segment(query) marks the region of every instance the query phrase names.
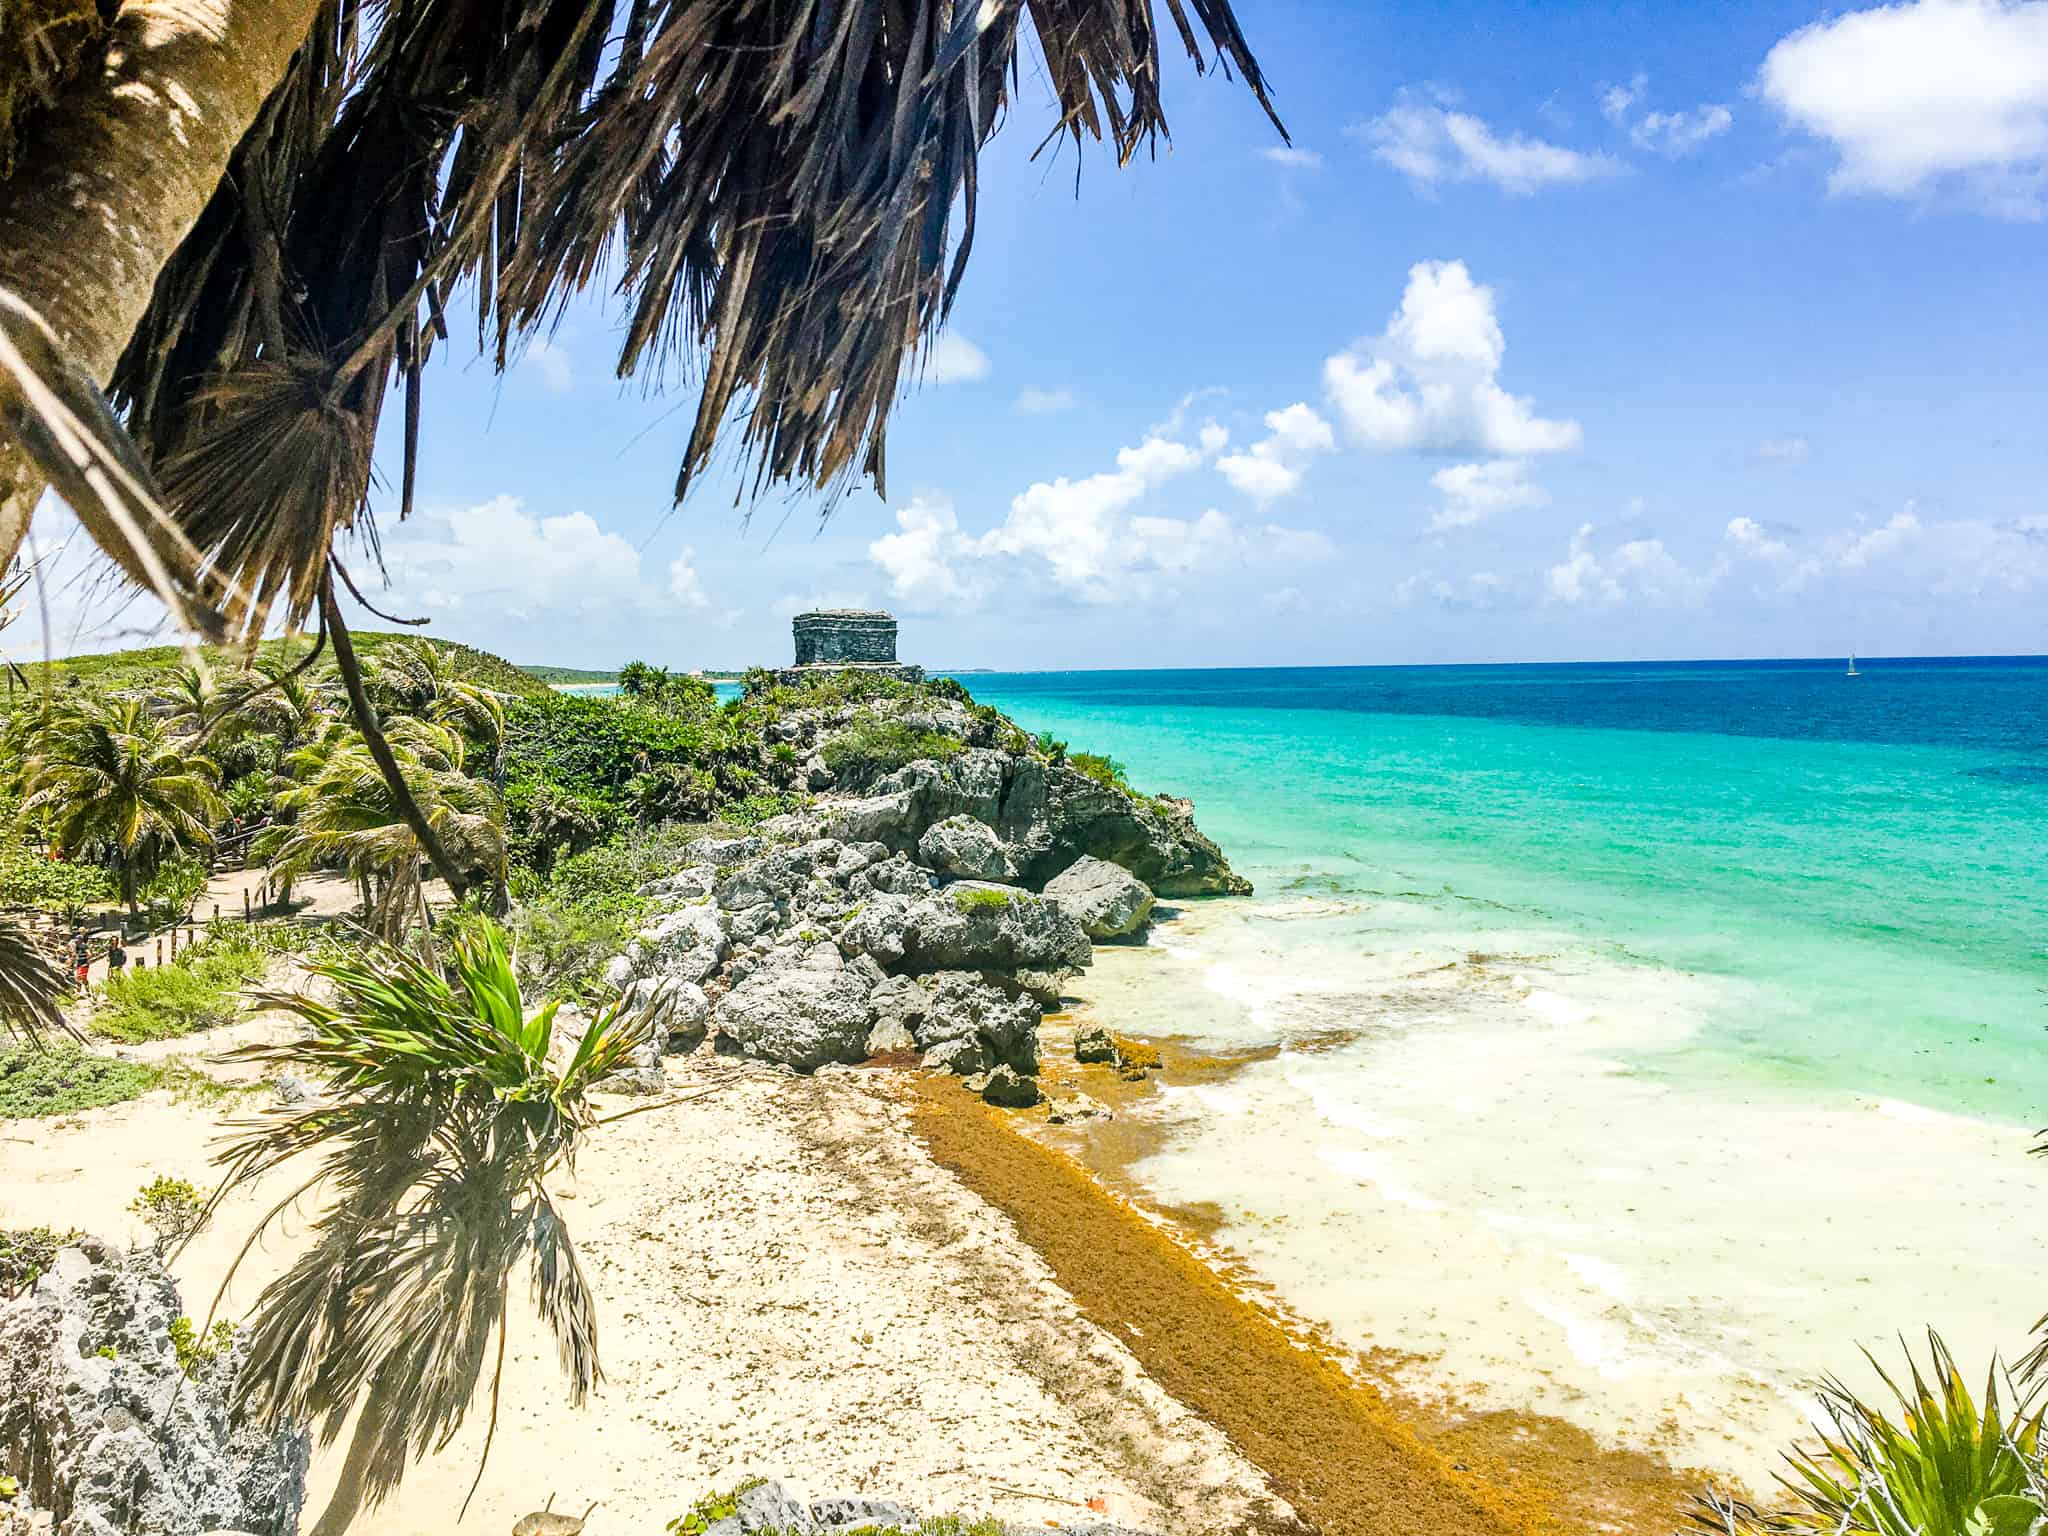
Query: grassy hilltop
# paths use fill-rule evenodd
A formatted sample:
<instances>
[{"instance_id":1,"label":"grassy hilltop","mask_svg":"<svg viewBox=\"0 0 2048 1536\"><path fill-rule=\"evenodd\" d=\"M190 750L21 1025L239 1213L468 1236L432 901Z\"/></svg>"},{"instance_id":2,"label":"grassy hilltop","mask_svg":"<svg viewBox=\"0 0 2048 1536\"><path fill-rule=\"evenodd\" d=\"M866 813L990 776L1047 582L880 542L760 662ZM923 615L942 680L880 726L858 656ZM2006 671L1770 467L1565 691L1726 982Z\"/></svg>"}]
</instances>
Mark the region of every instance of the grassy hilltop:
<instances>
[{"instance_id":1,"label":"grassy hilltop","mask_svg":"<svg viewBox=\"0 0 2048 1536\"><path fill-rule=\"evenodd\" d=\"M47 676L54 687L85 686L110 694L151 688L182 663L184 653L175 645L158 645L19 665L20 677L9 677L18 690L23 679L39 690ZM429 644L451 660L456 672L468 681L508 695L524 697L545 693L556 669L526 670L495 654L457 642L406 632L350 631L356 648L366 665L394 645L417 641ZM308 636L260 642L255 659L266 663L281 658L288 662L304 656L312 641ZM202 646L202 654L217 668L234 671L244 663L241 652ZM607 680L616 674L592 674L590 680Z\"/></svg>"}]
</instances>

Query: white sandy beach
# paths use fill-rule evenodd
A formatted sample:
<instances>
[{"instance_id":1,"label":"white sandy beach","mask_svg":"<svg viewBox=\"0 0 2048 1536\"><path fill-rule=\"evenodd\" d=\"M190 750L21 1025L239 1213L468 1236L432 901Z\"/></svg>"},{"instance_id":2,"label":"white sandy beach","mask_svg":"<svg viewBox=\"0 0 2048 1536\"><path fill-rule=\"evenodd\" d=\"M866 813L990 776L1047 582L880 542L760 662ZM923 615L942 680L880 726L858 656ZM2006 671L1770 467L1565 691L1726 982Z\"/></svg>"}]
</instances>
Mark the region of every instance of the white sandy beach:
<instances>
[{"instance_id":1,"label":"white sandy beach","mask_svg":"<svg viewBox=\"0 0 2048 1536\"><path fill-rule=\"evenodd\" d=\"M514 1326L498 1440L464 1528L497 1533L548 1501L573 1511L600 1499L590 1532L657 1530L702 1495L754 1474L782 1478L813 1494L858 1492L898 1498L929 1512L961 1510L1048 1525L1106 1518L1163 1531L1229 1529L1266 1490L1262 1474L1149 1380L1119 1342L1083 1319L1007 1221L928 1160L881 1075L858 1070L806 1079L702 1056L669 1064L679 1091L707 1096L601 1128L561 1192L599 1300L605 1383L582 1410L567 1406L551 1347L530 1318ZM158 1171L205 1181L214 1114L160 1094L65 1120L12 1123L0 1141L0 1226L76 1225L131 1242L146 1235L124 1208L138 1186ZM483 1438L483 1405L451 1447L410 1469L395 1498L352 1527L368 1536L404 1536L452 1529ZM260 1204L239 1194L175 1267L189 1308L201 1314ZM249 1263L223 1310L232 1316L282 1264L299 1228L292 1224ZM332 1494L345 1445L315 1452L307 1530Z\"/></svg>"}]
</instances>

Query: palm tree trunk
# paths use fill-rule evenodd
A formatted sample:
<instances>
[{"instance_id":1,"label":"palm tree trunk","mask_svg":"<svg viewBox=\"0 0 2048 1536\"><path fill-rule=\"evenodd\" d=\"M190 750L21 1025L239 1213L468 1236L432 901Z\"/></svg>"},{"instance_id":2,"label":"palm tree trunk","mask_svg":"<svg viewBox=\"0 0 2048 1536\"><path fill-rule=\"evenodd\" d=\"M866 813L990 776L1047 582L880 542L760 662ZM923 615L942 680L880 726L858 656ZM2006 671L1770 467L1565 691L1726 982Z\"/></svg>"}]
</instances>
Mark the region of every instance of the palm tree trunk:
<instances>
[{"instance_id":1,"label":"palm tree trunk","mask_svg":"<svg viewBox=\"0 0 2048 1536\"><path fill-rule=\"evenodd\" d=\"M411 792L386 739L375 710L367 697L350 635L334 594L331 570L320 586L321 611L358 728L401 814L433 866L449 888L452 900L460 902L467 886Z\"/></svg>"},{"instance_id":2,"label":"palm tree trunk","mask_svg":"<svg viewBox=\"0 0 2048 1536\"><path fill-rule=\"evenodd\" d=\"M218 187L233 152L309 30L320 0L125 0L108 34L102 65L83 71L31 119L23 155L12 177L0 184L0 283L42 314L80 367L96 380L106 380L150 299L155 279ZM10 438L0 437L0 572L15 556L45 482Z\"/></svg>"},{"instance_id":3,"label":"palm tree trunk","mask_svg":"<svg viewBox=\"0 0 2048 1536\"><path fill-rule=\"evenodd\" d=\"M127 908L128 916L132 919L139 915L133 859L132 855L124 851L117 855L120 863L122 895Z\"/></svg>"}]
</instances>

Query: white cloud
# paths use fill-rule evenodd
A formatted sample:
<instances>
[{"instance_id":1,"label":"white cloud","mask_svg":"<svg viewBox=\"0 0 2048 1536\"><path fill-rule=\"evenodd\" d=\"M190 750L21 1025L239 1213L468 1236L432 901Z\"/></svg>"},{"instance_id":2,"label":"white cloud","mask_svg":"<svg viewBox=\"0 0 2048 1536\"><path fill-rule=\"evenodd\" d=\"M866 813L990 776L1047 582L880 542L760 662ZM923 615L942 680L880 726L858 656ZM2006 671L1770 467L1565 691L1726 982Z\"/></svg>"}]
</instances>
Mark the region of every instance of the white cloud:
<instances>
[{"instance_id":1,"label":"white cloud","mask_svg":"<svg viewBox=\"0 0 2048 1536\"><path fill-rule=\"evenodd\" d=\"M770 611L777 616L786 619L802 613L818 610L843 609L866 609L873 606L866 592L842 589L813 592L807 595L785 594L770 604Z\"/></svg>"},{"instance_id":2,"label":"white cloud","mask_svg":"<svg viewBox=\"0 0 2048 1536\"><path fill-rule=\"evenodd\" d=\"M870 557L888 575L894 597L916 610L957 611L981 603L986 593L985 579L972 565L972 542L960 532L957 515L949 499L921 494L895 513L899 531L880 537L869 546Z\"/></svg>"},{"instance_id":3,"label":"white cloud","mask_svg":"<svg viewBox=\"0 0 2048 1536\"><path fill-rule=\"evenodd\" d=\"M1623 166L1605 155L1583 153L1516 133L1500 135L1476 116L1412 99L1403 99L1382 116L1347 131L1368 143L1375 158L1399 171L1418 187L1428 191L1447 181L1485 181L1513 195L1530 195L1546 186L1578 184L1617 174Z\"/></svg>"},{"instance_id":4,"label":"white cloud","mask_svg":"<svg viewBox=\"0 0 2048 1536\"><path fill-rule=\"evenodd\" d=\"M1260 600L1261 606L1275 613L1288 614L1300 614L1308 611L1308 602L1298 587L1288 586L1264 593Z\"/></svg>"},{"instance_id":5,"label":"white cloud","mask_svg":"<svg viewBox=\"0 0 2048 1536\"><path fill-rule=\"evenodd\" d=\"M671 605L681 594L655 591L644 581L640 553L627 539L606 531L584 511L542 518L527 512L518 497L502 495L472 506L444 511L429 510L386 534L383 546L386 569L398 602L423 602L435 609L487 608L510 619L529 619L545 614L574 615L614 613L622 608L657 609Z\"/></svg>"},{"instance_id":6,"label":"white cloud","mask_svg":"<svg viewBox=\"0 0 2048 1536\"><path fill-rule=\"evenodd\" d=\"M701 611L710 607L710 600L703 587L701 579L694 566L694 551L686 546L669 565L669 595L685 609Z\"/></svg>"},{"instance_id":7,"label":"white cloud","mask_svg":"<svg viewBox=\"0 0 2048 1536\"><path fill-rule=\"evenodd\" d=\"M1798 464L1806 462L1811 452L1809 441L1802 436L1794 435L1767 439L1759 444L1755 456L1761 462L1781 464Z\"/></svg>"},{"instance_id":8,"label":"white cloud","mask_svg":"<svg viewBox=\"0 0 2048 1536\"><path fill-rule=\"evenodd\" d=\"M1216 466L1234 488L1262 504L1290 494L1300 487L1309 460L1318 454L1335 450L1335 437L1330 425L1305 402L1298 402L1283 409L1270 412L1263 419L1270 435L1240 453L1223 456Z\"/></svg>"},{"instance_id":9,"label":"white cloud","mask_svg":"<svg viewBox=\"0 0 2048 1536\"><path fill-rule=\"evenodd\" d=\"M1792 554L1789 544L1772 534L1765 526L1746 516L1739 516L1726 523L1726 536L1741 553L1763 560L1775 562L1786 559Z\"/></svg>"},{"instance_id":10,"label":"white cloud","mask_svg":"<svg viewBox=\"0 0 2048 1536\"><path fill-rule=\"evenodd\" d=\"M1356 442L1372 449L1426 451L1490 458L1514 458L1577 449L1583 434L1578 422L1539 418L1528 400L1506 393L1496 381L1506 349L1491 289L1475 283L1463 261L1425 261L1411 267L1399 310L1381 336L1330 358L1324 366L1328 396Z\"/></svg>"},{"instance_id":11,"label":"white cloud","mask_svg":"<svg viewBox=\"0 0 2048 1536\"><path fill-rule=\"evenodd\" d=\"M1691 606L1700 602L1722 574L1718 566L1706 572L1689 571L1656 537L1624 540L1603 556L1595 548L1596 527L1588 522L1575 531L1565 559L1549 568L1544 585L1549 601L1577 607L1610 607L1635 600L1655 607Z\"/></svg>"},{"instance_id":12,"label":"white cloud","mask_svg":"<svg viewBox=\"0 0 2048 1536\"><path fill-rule=\"evenodd\" d=\"M1272 563L1321 558L1334 551L1321 534L1269 524L1248 533L1215 508L1189 519L1137 512L1144 496L1214 459L1229 434L1211 424L1194 445L1155 435L1117 453L1117 468L1081 478L1039 481L1013 497L1002 522L978 534L964 529L950 500L924 495L896 511L897 530L871 542L868 555L887 578L896 601L928 611L957 611L982 606L999 597L1046 591L1087 604L1144 601L1190 573L1262 561Z\"/></svg>"},{"instance_id":13,"label":"white cloud","mask_svg":"<svg viewBox=\"0 0 2048 1536\"><path fill-rule=\"evenodd\" d=\"M1841 158L1829 181L1832 191L1916 199L1951 186L1996 215L2030 219L2042 218L2048 179L2048 0L1911 0L1821 20L1785 37L1771 49L1761 69L1757 88L1791 123L1833 144Z\"/></svg>"},{"instance_id":14,"label":"white cloud","mask_svg":"<svg viewBox=\"0 0 2048 1536\"><path fill-rule=\"evenodd\" d=\"M1406 577L1395 586L1392 599L1397 607L1410 607L1424 600L1450 610L1484 610L1500 606L1511 594L1510 582L1491 571L1475 572L1461 578L1444 578L1429 569Z\"/></svg>"},{"instance_id":15,"label":"white cloud","mask_svg":"<svg viewBox=\"0 0 2048 1536\"><path fill-rule=\"evenodd\" d=\"M519 365L522 372L531 372L549 394L560 396L569 393L574 387L573 359L561 341L536 336L527 346Z\"/></svg>"},{"instance_id":16,"label":"white cloud","mask_svg":"<svg viewBox=\"0 0 2048 1536\"><path fill-rule=\"evenodd\" d=\"M925 356L923 374L926 381L937 385L978 380L988 375L991 369L990 359L973 342L954 332L948 331L941 334L933 343Z\"/></svg>"},{"instance_id":17,"label":"white cloud","mask_svg":"<svg viewBox=\"0 0 2048 1536\"><path fill-rule=\"evenodd\" d=\"M1261 150L1262 157L1275 164L1286 168L1308 170L1320 169L1324 163L1322 155L1318 151L1296 146L1272 146Z\"/></svg>"},{"instance_id":18,"label":"white cloud","mask_svg":"<svg viewBox=\"0 0 2048 1536\"><path fill-rule=\"evenodd\" d=\"M1628 132L1631 142L1640 150L1676 159L1688 155L1712 139L1730 130L1734 116L1727 106L1710 102L1689 109L1670 112L1652 111L1632 119L1633 109L1647 97L1648 77L1638 73L1628 86L1609 86L1601 94L1602 111L1609 121Z\"/></svg>"},{"instance_id":19,"label":"white cloud","mask_svg":"<svg viewBox=\"0 0 2048 1536\"><path fill-rule=\"evenodd\" d=\"M1430 531L1441 531L1477 523L1497 513L1547 505L1550 499L1546 492L1526 480L1526 464L1516 458L1455 465L1433 474L1430 484L1444 496L1444 503L1431 515Z\"/></svg>"},{"instance_id":20,"label":"white cloud","mask_svg":"<svg viewBox=\"0 0 2048 1536\"><path fill-rule=\"evenodd\" d=\"M1073 408L1077 401L1071 391L1064 389L1048 390L1033 388L1026 388L1020 392L1014 408L1021 413L1031 415L1056 414Z\"/></svg>"},{"instance_id":21,"label":"white cloud","mask_svg":"<svg viewBox=\"0 0 2048 1536\"><path fill-rule=\"evenodd\" d=\"M1917 538L1923 530L1919 518L1910 505L1879 527L1849 538L1838 556L1838 563L1845 568L1856 569L1884 559L1902 549Z\"/></svg>"}]
</instances>

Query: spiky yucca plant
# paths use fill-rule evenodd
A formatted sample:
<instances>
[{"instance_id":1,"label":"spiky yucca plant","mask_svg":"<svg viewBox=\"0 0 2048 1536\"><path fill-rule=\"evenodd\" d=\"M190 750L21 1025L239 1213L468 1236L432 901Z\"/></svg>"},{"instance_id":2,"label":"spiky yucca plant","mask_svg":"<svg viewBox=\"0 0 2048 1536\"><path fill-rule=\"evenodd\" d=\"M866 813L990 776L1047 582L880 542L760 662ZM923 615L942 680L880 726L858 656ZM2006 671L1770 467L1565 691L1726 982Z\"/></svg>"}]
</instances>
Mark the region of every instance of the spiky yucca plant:
<instances>
[{"instance_id":1,"label":"spiky yucca plant","mask_svg":"<svg viewBox=\"0 0 2048 1536\"><path fill-rule=\"evenodd\" d=\"M242 1049L240 1059L319 1082L324 1090L308 1104L278 1108L236 1128L219 1160L226 1174L212 1204L296 1158L316 1159L316 1172L259 1221L244 1254L294 1201L319 1191L308 1251L262 1292L247 1323L247 1356L236 1383L239 1405L264 1423L312 1423L332 1443L354 1410L362 1409L349 1462L363 1472L360 1494L375 1503L396 1486L409 1459L446 1445L466 1417L492 1350L493 1427L513 1271L524 1262L539 1314L553 1335L572 1399L579 1404L601 1376L594 1304L569 1233L545 1184L573 1159L596 1118L590 1086L622 1066L649 1031L645 1015L612 1007L564 1054L555 1049L556 1002L528 1014L503 932L487 920L454 941L446 970L384 944L307 968L325 995L263 994L258 1003L293 1014L308 1027L303 1038Z\"/></svg>"},{"instance_id":2,"label":"spiky yucca plant","mask_svg":"<svg viewBox=\"0 0 2048 1536\"><path fill-rule=\"evenodd\" d=\"M2028 1536L2048 1517L2048 1478L2044 1478L2040 1437L2043 1411L2030 1384L2009 1382L2001 1393L1999 1365L1990 1367L1981 1404L1974 1399L1941 1338L1929 1330L1931 1385L1908 1350L1909 1388L1903 1387L1872 1358L1871 1364L1896 1401L1896 1416L1864 1400L1836 1377L1824 1380L1819 1401L1832 1426L1816 1447L1788 1453L1789 1472L1780 1479L1792 1503L1771 1514L1714 1494L1703 1495L1692 1515L1695 1526L1726 1536Z\"/></svg>"}]
</instances>

